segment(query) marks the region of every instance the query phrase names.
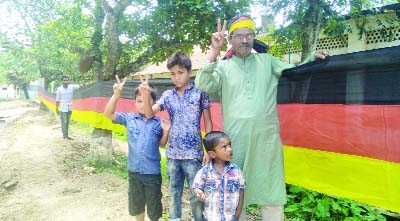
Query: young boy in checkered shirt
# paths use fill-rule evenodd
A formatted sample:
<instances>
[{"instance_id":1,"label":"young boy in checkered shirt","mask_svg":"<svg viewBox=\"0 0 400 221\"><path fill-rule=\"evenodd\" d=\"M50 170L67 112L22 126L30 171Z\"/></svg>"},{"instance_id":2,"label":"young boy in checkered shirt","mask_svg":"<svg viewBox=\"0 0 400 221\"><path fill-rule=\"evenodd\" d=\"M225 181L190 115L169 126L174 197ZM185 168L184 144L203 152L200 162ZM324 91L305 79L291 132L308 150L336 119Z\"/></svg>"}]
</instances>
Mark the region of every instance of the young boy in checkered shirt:
<instances>
[{"instance_id":1,"label":"young boy in checkered shirt","mask_svg":"<svg viewBox=\"0 0 400 221\"><path fill-rule=\"evenodd\" d=\"M245 180L242 172L238 166L230 163L233 152L231 146L231 142L229 138L224 132L217 131L213 131L205 135L204 141L204 145L208 155L210 156L212 160L200 170L197 173L193 183L193 188L197 196L200 200L205 202L204 218L208 221L233 221L238 220L242 211L244 194L244 190L246 186Z\"/></svg>"}]
</instances>

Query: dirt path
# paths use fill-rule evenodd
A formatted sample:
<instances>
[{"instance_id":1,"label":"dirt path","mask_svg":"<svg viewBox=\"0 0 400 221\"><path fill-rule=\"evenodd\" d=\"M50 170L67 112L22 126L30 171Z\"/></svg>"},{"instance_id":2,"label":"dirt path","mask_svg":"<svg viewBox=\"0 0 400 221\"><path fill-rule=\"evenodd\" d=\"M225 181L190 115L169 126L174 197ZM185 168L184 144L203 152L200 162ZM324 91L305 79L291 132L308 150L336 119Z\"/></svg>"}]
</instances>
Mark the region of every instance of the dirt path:
<instances>
[{"instance_id":1,"label":"dirt path","mask_svg":"<svg viewBox=\"0 0 400 221\"><path fill-rule=\"evenodd\" d=\"M127 204L127 181L113 175L104 173L100 174L93 174L89 168L85 168L77 162L87 153L89 138L72 131L72 135L75 139L71 141L64 141L61 137L59 120L51 113L39 110L38 105L19 101L0 102L0 116L4 125L0 129L0 220L50 220L54 221L69 220L86 220L90 221L111 220L132 220L128 213ZM15 112L19 110L20 117L16 117L12 120L8 117L4 117L5 113Z\"/></svg>"}]
</instances>

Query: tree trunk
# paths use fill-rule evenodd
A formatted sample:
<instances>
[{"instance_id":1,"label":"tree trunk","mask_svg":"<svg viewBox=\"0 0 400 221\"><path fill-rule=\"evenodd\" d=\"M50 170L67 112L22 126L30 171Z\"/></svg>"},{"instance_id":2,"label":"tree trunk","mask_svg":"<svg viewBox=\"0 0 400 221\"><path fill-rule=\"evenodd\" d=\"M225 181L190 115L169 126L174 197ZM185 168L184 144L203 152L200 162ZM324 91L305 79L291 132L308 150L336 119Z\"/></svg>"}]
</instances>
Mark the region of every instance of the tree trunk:
<instances>
[{"instance_id":1,"label":"tree trunk","mask_svg":"<svg viewBox=\"0 0 400 221\"><path fill-rule=\"evenodd\" d=\"M95 18L94 33L92 38L91 39L91 44L90 55L93 59L92 66L91 66L93 71L94 71L96 77L96 81L102 81L103 79L103 68L102 53L100 49L101 42L103 41L103 30L102 26L104 22L105 13L104 12L101 6L101 3L97 0L95 5L94 14Z\"/></svg>"},{"instance_id":2,"label":"tree trunk","mask_svg":"<svg viewBox=\"0 0 400 221\"><path fill-rule=\"evenodd\" d=\"M103 129L95 128L92 133L92 136L90 144L90 155L91 159L102 164L111 164L112 160L113 147L112 146L112 131Z\"/></svg>"},{"instance_id":3,"label":"tree trunk","mask_svg":"<svg viewBox=\"0 0 400 221\"><path fill-rule=\"evenodd\" d=\"M310 5L304 17L304 22L302 30L302 53L301 60L303 61L306 57L310 55L310 53L316 49L316 46L321 24L323 11L322 12L321 4L320 0L309 0L309 5Z\"/></svg>"},{"instance_id":4,"label":"tree trunk","mask_svg":"<svg viewBox=\"0 0 400 221\"><path fill-rule=\"evenodd\" d=\"M27 85L23 85L22 88L24 92L25 99L27 100L31 99L30 98L28 91Z\"/></svg>"},{"instance_id":5,"label":"tree trunk","mask_svg":"<svg viewBox=\"0 0 400 221\"><path fill-rule=\"evenodd\" d=\"M104 80L109 80L113 78L118 62L120 58L121 50L121 44L119 40L119 31L118 27L119 15L112 9L108 7L108 3L107 2L107 6L103 6L103 8L107 7L109 9L105 10L106 14L106 22L105 24L107 36L107 48L106 52L107 56L107 60L105 64L104 71Z\"/></svg>"},{"instance_id":6,"label":"tree trunk","mask_svg":"<svg viewBox=\"0 0 400 221\"><path fill-rule=\"evenodd\" d=\"M118 25L121 15L125 9L131 2L131 0L120 0L115 7L111 8L107 0L96 0L95 13L96 21L95 28L95 32L91 42L92 47L91 50L91 54L93 57L92 69L96 74L97 81L109 80L113 77L119 61L121 52L121 44L119 40L119 32ZM92 133L91 146L90 144L91 157L95 160L104 164L110 164L112 161L113 146L112 148L112 131L103 129L95 128ZM107 40L106 62L104 65L100 48L101 43L103 39ZM106 31L102 29L104 20L106 17L105 26ZM103 37L103 33L107 33L107 37Z\"/></svg>"},{"instance_id":7,"label":"tree trunk","mask_svg":"<svg viewBox=\"0 0 400 221\"><path fill-rule=\"evenodd\" d=\"M308 0L310 5L306 12L303 25L301 38L302 42L302 48L301 61L308 57L312 51L316 50L316 46L321 24L323 11L322 9L320 0ZM305 80L303 86L301 90L308 91L311 79L312 78L307 78L309 79ZM306 102L309 93L305 93L301 101Z\"/></svg>"},{"instance_id":8,"label":"tree trunk","mask_svg":"<svg viewBox=\"0 0 400 221\"><path fill-rule=\"evenodd\" d=\"M95 17L94 33L91 39L91 48L89 52L93 60L91 67L96 77L96 81L103 81L103 71L104 65L102 59L102 53L100 49L101 42L103 41L103 30L102 26L104 21L105 14L101 6L101 0L96 0L95 3L94 15ZM112 154L113 150L112 145L112 131L96 128L93 129L92 136L90 146L90 155L92 159L103 164L110 164L112 159Z\"/></svg>"}]
</instances>

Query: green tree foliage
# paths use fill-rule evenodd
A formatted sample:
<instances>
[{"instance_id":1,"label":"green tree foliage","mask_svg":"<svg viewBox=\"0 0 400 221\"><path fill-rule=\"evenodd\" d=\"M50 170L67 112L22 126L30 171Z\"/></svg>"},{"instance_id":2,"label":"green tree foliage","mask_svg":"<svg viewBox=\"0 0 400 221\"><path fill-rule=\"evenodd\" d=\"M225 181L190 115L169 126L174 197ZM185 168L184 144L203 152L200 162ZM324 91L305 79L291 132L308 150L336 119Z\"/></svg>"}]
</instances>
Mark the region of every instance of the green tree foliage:
<instances>
[{"instance_id":1,"label":"green tree foliage","mask_svg":"<svg viewBox=\"0 0 400 221\"><path fill-rule=\"evenodd\" d=\"M32 35L32 47L37 56L36 58L41 68L41 75L49 82L55 81L59 83L60 77L64 74L70 76L70 80L74 82L86 82L91 80L93 76L93 72L83 75L78 72L78 61L90 45L90 40L87 36L93 31L90 26L92 22L91 18L83 14L81 8L75 5L65 5L57 9L60 16L53 20L40 25L36 29L36 30Z\"/></svg>"},{"instance_id":2,"label":"green tree foliage","mask_svg":"<svg viewBox=\"0 0 400 221\"><path fill-rule=\"evenodd\" d=\"M123 55L121 62L126 65L119 70L123 73L135 72L148 62L157 63L164 60L177 50L181 50L189 54L193 52L193 45L199 45L202 49L206 49L210 45L211 34L215 31L217 18L224 19L229 19L237 13L249 11L249 2L244 0L234 1L213 1L187 0L175 1L163 0L149 5L136 6L136 10L141 12L128 14L121 20L121 27L124 31L123 33L128 39L124 42Z\"/></svg>"},{"instance_id":3,"label":"green tree foliage","mask_svg":"<svg viewBox=\"0 0 400 221\"><path fill-rule=\"evenodd\" d=\"M14 45L9 42L6 44L9 50L0 51L0 57L1 61L0 66L0 73L3 82L16 85L23 89L24 93L26 99L29 99L27 88L29 82L34 80L38 78L39 74L38 67L34 59L34 55L32 50L24 48L18 45Z\"/></svg>"},{"instance_id":4,"label":"green tree foliage","mask_svg":"<svg viewBox=\"0 0 400 221\"><path fill-rule=\"evenodd\" d=\"M55 77L66 71L64 68L59 68L61 62L54 62L58 60L66 59L69 55L64 56L64 52L68 53L68 50L62 42L56 41L50 32L42 31L43 35L38 37L39 30L47 25L52 29L51 23L63 17L62 10L63 5L68 5L68 1L42 0L33 0L17 1L12 0L0 2L0 6L8 9L7 13L1 15L3 20L13 23L13 28L0 30L6 38L7 44L3 49L11 53L16 47L8 47L7 45L16 45L20 48L19 52L25 57L28 57L37 64L34 65L38 68L41 77L44 77L46 83L55 79L60 79ZM15 72L20 75L18 79L30 79L30 76L25 77L21 75L29 74L27 72ZM15 73L11 66L6 66L4 72L11 73ZM64 64L63 67L70 67L71 64ZM48 52L57 47L57 51ZM27 69L32 67L24 67Z\"/></svg>"},{"instance_id":5,"label":"green tree foliage","mask_svg":"<svg viewBox=\"0 0 400 221\"><path fill-rule=\"evenodd\" d=\"M263 0L261 1L255 1L260 7L264 7L264 13L269 15L271 14L276 16L280 14L285 22L284 26L278 28L274 34L277 43L286 45L290 41L297 45L301 45L303 52L303 57L308 55L308 52L314 50L317 38L314 36L319 34L320 29L323 29L325 34L332 37L344 37L345 33L356 31L361 37L365 32L368 22L365 15L360 12L365 9L370 9L370 14L383 12L375 8L383 5L396 3L396 0L387 1L373 0L284 0ZM394 26L399 25L399 19L395 19L391 21L379 22L383 28L387 24ZM347 20L351 18L356 21L356 27L358 29L353 31ZM312 42L306 42L312 39ZM397 11L398 17L400 13Z\"/></svg>"},{"instance_id":6,"label":"green tree foliage","mask_svg":"<svg viewBox=\"0 0 400 221\"><path fill-rule=\"evenodd\" d=\"M182 50L190 54L193 50L193 45L200 45L204 50L209 46L211 33L215 31L217 18L229 19L237 13L249 12L249 1L242 0L234 1L208 1L192 0L170 1L165 0L153 1L139 0L135 1L125 0L115 1L97 0L93 1L83 0L68 1L42 0L27 0L23 1L9 1L0 4L6 4L11 13L16 13L24 20L19 26L27 43L25 47L32 49L41 74L46 79L46 83L57 80L62 73L69 74L74 81L81 82L90 79L102 79L101 73L106 75L105 79L110 79L115 73L123 76L139 70L146 64L150 62L161 62L176 50ZM86 69L93 70L83 74L79 73L79 60L87 64Z\"/></svg>"}]
</instances>

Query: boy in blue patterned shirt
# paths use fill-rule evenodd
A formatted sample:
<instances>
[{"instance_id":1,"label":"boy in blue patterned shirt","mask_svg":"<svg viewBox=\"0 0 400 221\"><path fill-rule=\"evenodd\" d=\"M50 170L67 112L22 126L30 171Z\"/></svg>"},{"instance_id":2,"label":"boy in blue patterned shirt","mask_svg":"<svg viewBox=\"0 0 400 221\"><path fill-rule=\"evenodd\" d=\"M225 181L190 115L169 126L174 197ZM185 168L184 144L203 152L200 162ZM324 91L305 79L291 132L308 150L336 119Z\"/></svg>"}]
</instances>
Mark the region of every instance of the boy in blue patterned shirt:
<instances>
[{"instance_id":1,"label":"boy in blue patterned shirt","mask_svg":"<svg viewBox=\"0 0 400 221\"><path fill-rule=\"evenodd\" d=\"M161 200L162 196L161 188L162 180L160 168L160 161L161 157L159 149L160 146L165 146L167 142L171 122L167 119L161 119L157 117L153 117L147 118L144 114L144 101L152 102L156 98L155 93L149 85L139 87L135 89L135 104L136 110L140 113L131 113L115 112L116 105L120 97L127 77L121 82L117 75L116 77L117 82L113 87L114 93L108 102L104 111L104 115L110 119L115 123L124 125L127 130L129 152L128 153L128 170L129 182L128 197L129 211L130 215L135 216L136 221L145 221L145 206L147 206L147 214L151 221L157 221L162 215L162 204Z\"/></svg>"},{"instance_id":2,"label":"boy in blue patterned shirt","mask_svg":"<svg viewBox=\"0 0 400 221\"><path fill-rule=\"evenodd\" d=\"M230 139L224 132L216 131L212 131L205 136L204 141L204 145L208 154L212 158L211 162L198 171L193 184L193 188L198 198L205 202L205 207L204 214L206 221L234 221L238 220L241 214L243 205L244 191L246 186L244 177L242 172L238 166L230 163L233 154Z\"/></svg>"},{"instance_id":3,"label":"boy in blue patterned shirt","mask_svg":"<svg viewBox=\"0 0 400 221\"><path fill-rule=\"evenodd\" d=\"M203 115L205 129L206 133L212 130L212 124L210 110L210 99L206 93L196 88L189 82L192 71L190 58L182 52L176 52L167 60L167 67L171 73L171 79L175 86L173 89L165 91L153 107L148 106L146 113L149 117L160 111L167 110L171 121L171 129L168 146L166 151L168 172L170 180L170 189L169 220L181 220L182 196L185 178L188 185L191 187L197 171L201 168L204 155L202 144L200 125L201 118ZM198 200L193 191L193 189L189 187L190 193L190 203L193 217L195 221L203 221L203 215L204 203ZM141 84L147 84L147 81Z\"/></svg>"}]
</instances>

